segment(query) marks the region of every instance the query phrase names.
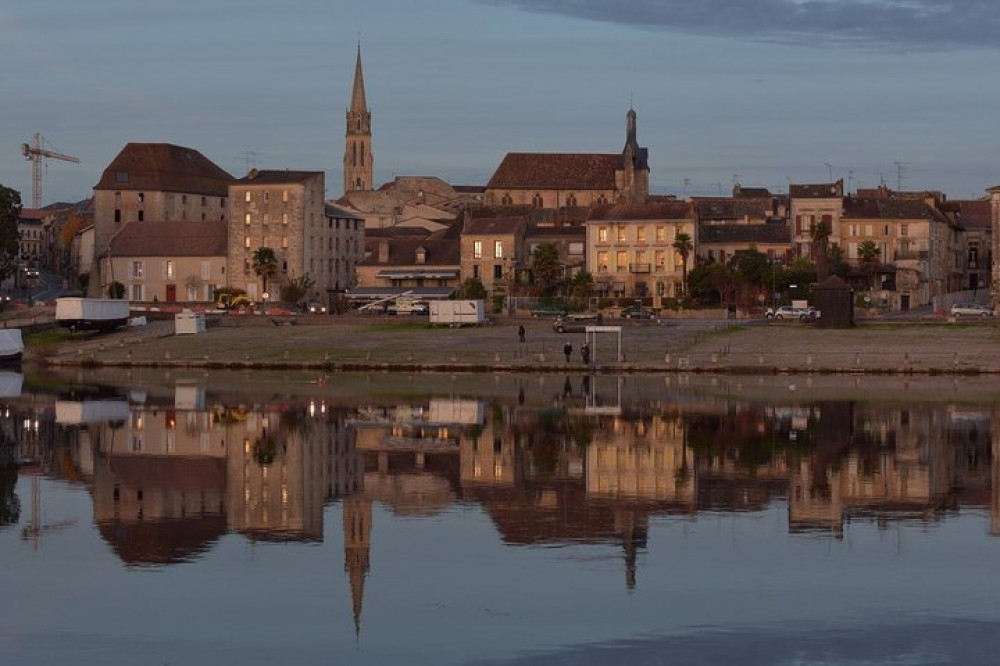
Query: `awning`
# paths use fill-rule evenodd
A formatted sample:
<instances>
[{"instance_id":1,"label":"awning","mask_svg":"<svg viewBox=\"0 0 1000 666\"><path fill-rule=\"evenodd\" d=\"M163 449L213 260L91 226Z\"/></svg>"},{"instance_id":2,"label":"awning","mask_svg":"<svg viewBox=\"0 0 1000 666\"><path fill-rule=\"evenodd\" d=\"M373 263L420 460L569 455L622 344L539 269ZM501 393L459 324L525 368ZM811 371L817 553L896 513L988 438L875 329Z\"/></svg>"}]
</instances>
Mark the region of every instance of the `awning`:
<instances>
[{"instance_id":1,"label":"awning","mask_svg":"<svg viewBox=\"0 0 1000 666\"><path fill-rule=\"evenodd\" d=\"M454 287L428 287L356 287L347 291L344 295L351 300L371 300L405 295L414 299L425 300L446 299L450 297L454 291Z\"/></svg>"},{"instance_id":2,"label":"awning","mask_svg":"<svg viewBox=\"0 0 1000 666\"><path fill-rule=\"evenodd\" d=\"M456 278L459 273L459 269L431 269L385 270L378 272L377 277L381 279L447 279Z\"/></svg>"}]
</instances>

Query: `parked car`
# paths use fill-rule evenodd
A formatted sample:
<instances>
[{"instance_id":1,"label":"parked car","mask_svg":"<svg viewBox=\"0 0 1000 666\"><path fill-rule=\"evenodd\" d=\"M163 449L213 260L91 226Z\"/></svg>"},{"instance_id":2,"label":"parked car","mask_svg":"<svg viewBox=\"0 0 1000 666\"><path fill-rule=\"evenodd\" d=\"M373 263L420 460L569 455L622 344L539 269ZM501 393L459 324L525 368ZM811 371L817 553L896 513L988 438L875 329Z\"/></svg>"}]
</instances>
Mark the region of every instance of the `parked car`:
<instances>
[{"instance_id":1,"label":"parked car","mask_svg":"<svg viewBox=\"0 0 1000 666\"><path fill-rule=\"evenodd\" d=\"M764 316L768 319L784 320L782 319L797 319L803 321L807 321L815 319L819 317L819 310L812 306L803 308L790 306L781 306L775 309L769 307Z\"/></svg>"},{"instance_id":2,"label":"parked car","mask_svg":"<svg viewBox=\"0 0 1000 666\"><path fill-rule=\"evenodd\" d=\"M600 325L602 322L602 315L598 312L583 312L579 313L574 313L558 318L553 322L552 329L559 333L574 332L584 332L587 326L594 325Z\"/></svg>"},{"instance_id":3,"label":"parked car","mask_svg":"<svg viewBox=\"0 0 1000 666\"><path fill-rule=\"evenodd\" d=\"M557 318L566 316L566 311L559 307L551 304L543 304L531 309L531 317L553 317Z\"/></svg>"},{"instance_id":4,"label":"parked car","mask_svg":"<svg viewBox=\"0 0 1000 666\"><path fill-rule=\"evenodd\" d=\"M972 303L963 302L953 304L949 311L950 315L955 318L968 317L991 317L996 314L989 306Z\"/></svg>"},{"instance_id":5,"label":"parked car","mask_svg":"<svg viewBox=\"0 0 1000 666\"><path fill-rule=\"evenodd\" d=\"M655 311L647 309L637 305L633 305L627 307L622 310L620 316L625 319L640 319L649 320L654 319L658 316Z\"/></svg>"}]
</instances>

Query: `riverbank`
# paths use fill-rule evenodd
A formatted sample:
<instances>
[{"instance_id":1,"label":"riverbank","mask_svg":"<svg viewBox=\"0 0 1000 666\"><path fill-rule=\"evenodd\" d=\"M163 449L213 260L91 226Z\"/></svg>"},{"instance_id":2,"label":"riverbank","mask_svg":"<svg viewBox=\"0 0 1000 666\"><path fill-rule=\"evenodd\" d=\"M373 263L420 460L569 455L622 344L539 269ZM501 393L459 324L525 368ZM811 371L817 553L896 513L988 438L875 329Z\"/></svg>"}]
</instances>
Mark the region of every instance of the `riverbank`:
<instances>
[{"instance_id":1,"label":"riverbank","mask_svg":"<svg viewBox=\"0 0 1000 666\"><path fill-rule=\"evenodd\" d=\"M292 369L321 369L330 371L481 372L557 372L590 370L597 372L771 374L1000 374L1000 327L993 323L916 322L896 323L868 322L849 330L829 330L795 322L733 322L725 320L673 320L660 323L621 321L620 337L614 333L601 333L593 346L590 365L584 365L579 351L586 339L583 333L560 334L552 329L550 320L508 317L480 327L464 328L431 327L423 320L388 317L300 317L280 320L262 316L211 316L204 334L176 336L173 320L153 321L146 325L99 336L75 338L31 347L25 355L29 362L55 366L93 366ZM574 347L568 361L562 352L567 341ZM525 326L525 342L519 342L517 330Z\"/></svg>"}]
</instances>

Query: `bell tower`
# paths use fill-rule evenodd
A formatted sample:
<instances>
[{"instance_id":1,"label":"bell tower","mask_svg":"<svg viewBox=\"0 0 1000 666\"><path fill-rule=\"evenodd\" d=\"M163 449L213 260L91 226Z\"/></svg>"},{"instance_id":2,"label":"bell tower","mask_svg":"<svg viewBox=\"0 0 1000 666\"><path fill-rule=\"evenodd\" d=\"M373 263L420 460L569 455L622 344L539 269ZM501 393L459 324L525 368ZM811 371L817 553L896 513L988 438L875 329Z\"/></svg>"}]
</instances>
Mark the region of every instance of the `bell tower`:
<instances>
[{"instance_id":1,"label":"bell tower","mask_svg":"<svg viewBox=\"0 0 1000 666\"><path fill-rule=\"evenodd\" d=\"M371 150L371 114L366 102L361 55L359 42L357 53L355 73L350 107L346 114L345 154L343 163L344 183L344 192L373 189L373 158Z\"/></svg>"}]
</instances>

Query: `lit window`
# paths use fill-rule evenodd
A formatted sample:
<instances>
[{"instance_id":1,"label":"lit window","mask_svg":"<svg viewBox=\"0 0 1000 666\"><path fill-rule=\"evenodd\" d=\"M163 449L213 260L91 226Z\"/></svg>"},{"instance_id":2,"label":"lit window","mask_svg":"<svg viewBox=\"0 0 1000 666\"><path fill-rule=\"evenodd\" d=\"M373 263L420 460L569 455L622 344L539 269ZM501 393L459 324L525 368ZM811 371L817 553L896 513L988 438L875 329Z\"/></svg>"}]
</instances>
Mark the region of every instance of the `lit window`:
<instances>
[{"instance_id":1,"label":"lit window","mask_svg":"<svg viewBox=\"0 0 1000 666\"><path fill-rule=\"evenodd\" d=\"M503 259L503 242L500 240L495 240L494 243L494 257L497 259Z\"/></svg>"},{"instance_id":2,"label":"lit window","mask_svg":"<svg viewBox=\"0 0 1000 666\"><path fill-rule=\"evenodd\" d=\"M281 242L282 249L283 248L287 249L288 247L288 238L287 236L283 236Z\"/></svg>"},{"instance_id":3,"label":"lit window","mask_svg":"<svg viewBox=\"0 0 1000 666\"><path fill-rule=\"evenodd\" d=\"M642 243L646 242L646 230L645 226L638 226L637 229L637 242Z\"/></svg>"},{"instance_id":4,"label":"lit window","mask_svg":"<svg viewBox=\"0 0 1000 666\"><path fill-rule=\"evenodd\" d=\"M283 213L282 216L282 224L283 224L287 225L289 221L289 218L287 213Z\"/></svg>"},{"instance_id":5,"label":"lit window","mask_svg":"<svg viewBox=\"0 0 1000 666\"><path fill-rule=\"evenodd\" d=\"M245 193L245 200L246 202L250 202L251 200L251 193L248 189Z\"/></svg>"},{"instance_id":6,"label":"lit window","mask_svg":"<svg viewBox=\"0 0 1000 666\"><path fill-rule=\"evenodd\" d=\"M286 203L289 199L289 194L288 190L283 190L282 195L282 201Z\"/></svg>"},{"instance_id":7,"label":"lit window","mask_svg":"<svg viewBox=\"0 0 1000 666\"><path fill-rule=\"evenodd\" d=\"M617 239L619 243L627 242L627 228L623 226L619 226L617 230Z\"/></svg>"},{"instance_id":8,"label":"lit window","mask_svg":"<svg viewBox=\"0 0 1000 666\"><path fill-rule=\"evenodd\" d=\"M482 242L477 240L473 244L473 252L474 258L478 259L482 258Z\"/></svg>"},{"instance_id":9,"label":"lit window","mask_svg":"<svg viewBox=\"0 0 1000 666\"><path fill-rule=\"evenodd\" d=\"M661 226L657 226L655 232L655 236L656 242L665 242L666 240L665 227Z\"/></svg>"},{"instance_id":10,"label":"lit window","mask_svg":"<svg viewBox=\"0 0 1000 666\"><path fill-rule=\"evenodd\" d=\"M607 227L600 227L598 230L598 242L604 243L608 243L608 231Z\"/></svg>"},{"instance_id":11,"label":"lit window","mask_svg":"<svg viewBox=\"0 0 1000 666\"><path fill-rule=\"evenodd\" d=\"M166 277L169 281L175 279L175 262L172 260L167 260L165 267Z\"/></svg>"},{"instance_id":12,"label":"lit window","mask_svg":"<svg viewBox=\"0 0 1000 666\"><path fill-rule=\"evenodd\" d=\"M245 224L249 225L251 222L251 215L249 212L245 213Z\"/></svg>"},{"instance_id":13,"label":"lit window","mask_svg":"<svg viewBox=\"0 0 1000 666\"><path fill-rule=\"evenodd\" d=\"M251 246L251 241L250 236L245 236L245 248L249 249Z\"/></svg>"}]
</instances>

